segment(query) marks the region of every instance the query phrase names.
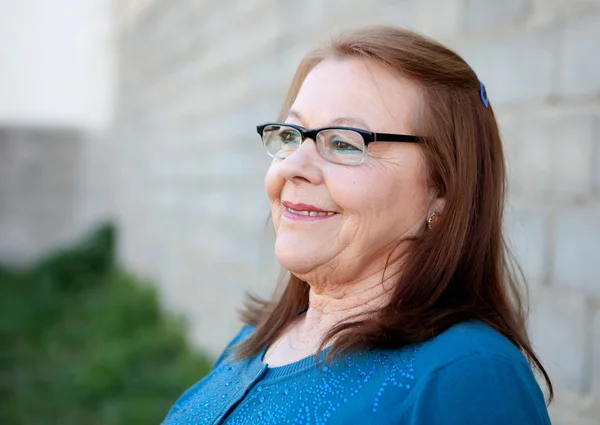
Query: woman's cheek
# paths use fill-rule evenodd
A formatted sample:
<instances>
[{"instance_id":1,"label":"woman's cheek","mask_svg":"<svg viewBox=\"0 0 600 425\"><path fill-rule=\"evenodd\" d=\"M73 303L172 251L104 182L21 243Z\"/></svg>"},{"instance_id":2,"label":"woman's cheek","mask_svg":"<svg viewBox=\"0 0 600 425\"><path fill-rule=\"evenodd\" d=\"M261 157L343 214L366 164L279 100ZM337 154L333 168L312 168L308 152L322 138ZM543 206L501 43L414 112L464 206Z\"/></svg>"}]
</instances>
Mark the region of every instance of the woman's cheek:
<instances>
[{"instance_id":1,"label":"woman's cheek","mask_svg":"<svg viewBox=\"0 0 600 425\"><path fill-rule=\"evenodd\" d=\"M271 165L265 176L265 187L266 193L272 204L275 201L279 202L280 200L281 191L283 186L283 179L279 176L277 172L276 165Z\"/></svg>"},{"instance_id":2,"label":"woman's cheek","mask_svg":"<svg viewBox=\"0 0 600 425\"><path fill-rule=\"evenodd\" d=\"M265 191L270 203L271 211L271 217L275 232L277 232L278 227L282 211L281 200L281 192L283 187L284 181L278 174L275 166L271 165L265 177Z\"/></svg>"}]
</instances>

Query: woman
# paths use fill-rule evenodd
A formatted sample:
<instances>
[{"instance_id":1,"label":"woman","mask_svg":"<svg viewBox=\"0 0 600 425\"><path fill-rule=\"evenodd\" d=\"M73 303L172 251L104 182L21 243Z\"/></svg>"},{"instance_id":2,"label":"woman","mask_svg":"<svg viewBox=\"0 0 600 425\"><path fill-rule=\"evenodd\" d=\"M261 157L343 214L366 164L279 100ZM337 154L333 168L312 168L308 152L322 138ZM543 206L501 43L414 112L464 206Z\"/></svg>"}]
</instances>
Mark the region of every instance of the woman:
<instances>
[{"instance_id":1,"label":"woman","mask_svg":"<svg viewBox=\"0 0 600 425\"><path fill-rule=\"evenodd\" d=\"M277 122L257 126L268 154L274 158L265 180L276 234L275 253L279 262L290 274L282 293L274 302L252 300L243 317L247 324L220 357L209 375L181 396L163 424L481 424L550 424L543 395L529 364L543 374L552 398L551 381L532 349L527 333L521 303L502 234L502 217L505 188L505 169L499 131L484 88L473 71L459 56L438 44L406 30L377 27L347 33L305 57L298 69Z\"/></svg>"}]
</instances>

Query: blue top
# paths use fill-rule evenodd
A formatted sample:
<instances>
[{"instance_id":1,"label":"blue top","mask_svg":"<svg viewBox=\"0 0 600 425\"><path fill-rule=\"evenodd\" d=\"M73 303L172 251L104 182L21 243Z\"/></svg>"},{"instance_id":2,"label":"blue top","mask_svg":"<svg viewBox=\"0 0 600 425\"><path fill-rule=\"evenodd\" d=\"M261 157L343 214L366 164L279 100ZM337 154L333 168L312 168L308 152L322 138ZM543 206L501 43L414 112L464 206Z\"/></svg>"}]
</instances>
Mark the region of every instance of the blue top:
<instances>
[{"instance_id":1,"label":"blue top","mask_svg":"<svg viewBox=\"0 0 600 425\"><path fill-rule=\"evenodd\" d=\"M543 395L524 356L511 342L497 332L480 323L466 322L455 326L427 342L394 350L367 350L342 356L329 363L324 363L325 351L316 365L314 355L288 365L271 368L262 362L264 351L249 359L240 361L233 360L233 345L246 339L254 328L244 327L217 361L213 369L206 377L183 394L164 420L163 425L222 424L375 424L438 425L538 425L550 423Z\"/></svg>"}]
</instances>

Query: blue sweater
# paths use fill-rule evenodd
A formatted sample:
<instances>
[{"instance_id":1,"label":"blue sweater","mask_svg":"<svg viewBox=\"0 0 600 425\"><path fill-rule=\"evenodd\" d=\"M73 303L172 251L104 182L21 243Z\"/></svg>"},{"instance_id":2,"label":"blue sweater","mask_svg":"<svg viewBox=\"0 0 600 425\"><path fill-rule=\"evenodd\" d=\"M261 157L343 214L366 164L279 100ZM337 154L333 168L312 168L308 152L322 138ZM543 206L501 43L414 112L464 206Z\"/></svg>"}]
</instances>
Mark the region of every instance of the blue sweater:
<instances>
[{"instance_id":1,"label":"blue sweater","mask_svg":"<svg viewBox=\"0 0 600 425\"><path fill-rule=\"evenodd\" d=\"M213 369L206 377L183 394L164 420L163 425L222 424L387 424L426 425L527 425L550 424L543 395L526 360L519 350L505 338L485 325L470 322L456 325L440 335L424 343L395 350L377 350L352 353L328 363L323 362L324 353L317 366L314 356L284 366L271 368L262 362L264 351L247 360L237 361L232 359L236 344L251 335L252 328L244 327L217 361Z\"/></svg>"}]
</instances>

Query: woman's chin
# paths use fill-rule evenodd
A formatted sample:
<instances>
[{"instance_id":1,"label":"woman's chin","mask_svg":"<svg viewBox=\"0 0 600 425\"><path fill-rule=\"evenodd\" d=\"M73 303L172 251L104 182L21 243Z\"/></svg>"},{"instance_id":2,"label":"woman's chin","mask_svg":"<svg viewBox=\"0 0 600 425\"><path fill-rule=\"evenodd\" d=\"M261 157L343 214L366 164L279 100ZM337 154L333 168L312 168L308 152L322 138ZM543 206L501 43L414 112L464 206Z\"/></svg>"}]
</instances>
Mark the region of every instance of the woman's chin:
<instances>
[{"instance_id":1,"label":"woman's chin","mask_svg":"<svg viewBox=\"0 0 600 425\"><path fill-rule=\"evenodd\" d=\"M282 267L297 276L301 276L306 274L313 270L314 266L308 263L306 259L300 258L295 257L291 258L287 256L276 256L279 263Z\"/></svg>"},{"instance_id":2,"label":"woman's chin","mask_svg":"<svg viewBox=\"0 0 600 425\"><path fill-rule=\"evenodd\" d=\"M275 255L281 266L295 275L304 275L312 271L322 263L319 259L312 257L316 254L315 252L311 253L307 252L303 249L275 249Z\"/></svg>"}]
</instances>

